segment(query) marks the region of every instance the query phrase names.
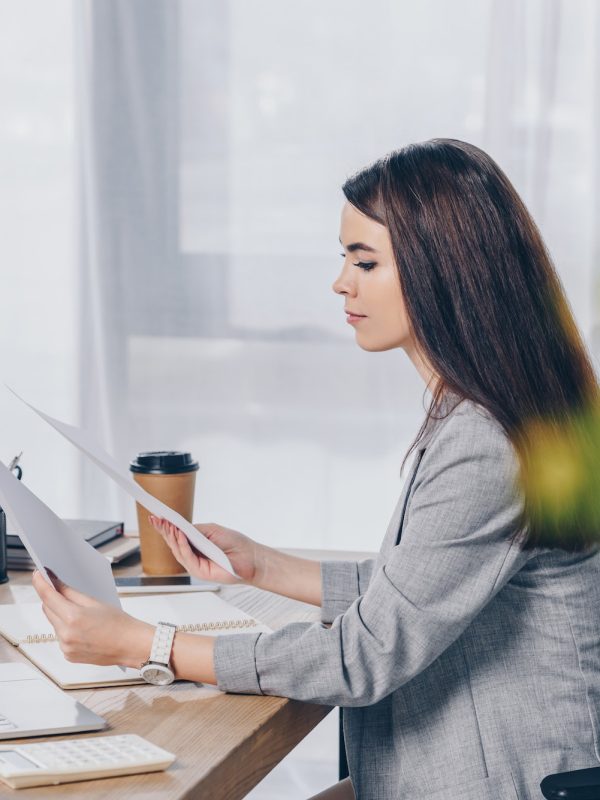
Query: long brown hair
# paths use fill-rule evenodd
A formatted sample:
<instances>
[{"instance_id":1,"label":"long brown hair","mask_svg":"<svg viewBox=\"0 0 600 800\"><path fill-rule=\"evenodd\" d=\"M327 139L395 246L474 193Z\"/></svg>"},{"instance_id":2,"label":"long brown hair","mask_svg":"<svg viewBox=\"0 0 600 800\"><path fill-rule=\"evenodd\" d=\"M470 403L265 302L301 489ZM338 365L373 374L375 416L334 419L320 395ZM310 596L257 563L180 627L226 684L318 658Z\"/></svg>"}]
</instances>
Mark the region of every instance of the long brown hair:
<instances>
[{"instance_id":1,"label":"long brown hair","mask_svg":"<svg viewBox=\"0 0 600 800\"><path fill-rule=\"evenodd\" d=\"M433 139L396 150L349 177L342 189L352 206L388 228L407 311L415 340L440 379L423 426L410 450L415 448L430 419L438 413L442 399L450 393L483 406L501 425L516 449L523 475L530 464L530 424L535 421L562 427L574 416L585 413L598 396L598 383L559 280L537 226L508 178L487 154L474 145L451 139ZM519 533L524 548L547 546L579 551L598 539L600 533L574 514L555 531L537 512L538 499L526 491L522 524Z\"/></svg>"}]
</instances>

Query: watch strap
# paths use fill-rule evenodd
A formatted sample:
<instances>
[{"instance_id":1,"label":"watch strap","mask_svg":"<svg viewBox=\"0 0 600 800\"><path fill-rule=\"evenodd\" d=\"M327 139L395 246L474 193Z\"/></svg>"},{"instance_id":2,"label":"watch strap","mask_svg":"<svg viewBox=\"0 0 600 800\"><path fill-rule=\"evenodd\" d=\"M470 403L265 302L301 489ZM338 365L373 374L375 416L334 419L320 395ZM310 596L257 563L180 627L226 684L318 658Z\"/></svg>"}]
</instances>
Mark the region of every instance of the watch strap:
<instances>
[{"instance_id":1,"label":"watch strap","mask_svg":"<svg viewBox=\"0 0 600 800\"><path fill-rule=\"evenodd\" d=\"M170 660L172 647L174 638L177 628L173 623L159 622L154 635L149 661L155 663L161 664L168 666Z\"/></svg>"}]
</instances>

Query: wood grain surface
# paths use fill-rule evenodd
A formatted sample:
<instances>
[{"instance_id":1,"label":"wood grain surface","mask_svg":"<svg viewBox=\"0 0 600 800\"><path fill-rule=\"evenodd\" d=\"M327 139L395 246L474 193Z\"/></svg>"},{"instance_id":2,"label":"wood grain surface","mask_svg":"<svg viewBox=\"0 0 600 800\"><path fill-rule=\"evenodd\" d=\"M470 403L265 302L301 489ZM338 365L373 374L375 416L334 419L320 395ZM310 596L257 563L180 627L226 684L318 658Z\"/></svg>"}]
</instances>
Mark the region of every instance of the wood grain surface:
<instances>
[{"instance_id":1,"label":"wood grain surface","mask_svg":"<svg viewBox=\"0 0 600 800\"><path fill-rule=\"evenodd\" d=\"M331 708L273 697L223 694L214 688L186 682L178 682L167 687L139 686L74 690L70 693L109 722L109 728L104 732L82 735L95 737L112 734L136 733L176 755L178 759L166 772L98 780L13 791L0 782L0 796L14 796L16 800L35 798L85 798L91 800L127 798L133 800L152 797L167 800L186 798L213 800L235 800L244 796L308 733L326 716ZM220 596L275 629L291 621L316 621L319 617L317 608L245 586L221 587ZM10 572L10 582L0 587L0 603L36 601L37 597L30 584L31 572ZM0 662L26 660L16 648L0 637ZM119 575L141 574L139 560L135 556L113 571ZM309 555L328 557L332 554L313 552ZM46 737L56 741L63 737Z\"/></svg>"}]
</instances>

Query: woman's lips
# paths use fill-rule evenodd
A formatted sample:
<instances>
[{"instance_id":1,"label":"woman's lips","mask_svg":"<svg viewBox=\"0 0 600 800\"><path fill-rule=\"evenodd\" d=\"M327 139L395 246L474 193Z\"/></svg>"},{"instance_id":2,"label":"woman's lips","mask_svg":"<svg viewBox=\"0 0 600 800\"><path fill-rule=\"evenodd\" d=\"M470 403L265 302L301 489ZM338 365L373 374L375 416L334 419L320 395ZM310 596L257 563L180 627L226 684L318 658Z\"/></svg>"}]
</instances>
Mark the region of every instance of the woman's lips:
<instances>
[{"instance_id":1,"label":"woman's lips","mask_svg":"<svg viewBox=\"0 0 600 800\"><path fill-rule=\"evenodd\" d=\"M347 323L350 324L356 324L362 320L366 318L366 316L364 315L353 314L353 313L346 311L347 319Z\"/></svg>"}]
</instances>

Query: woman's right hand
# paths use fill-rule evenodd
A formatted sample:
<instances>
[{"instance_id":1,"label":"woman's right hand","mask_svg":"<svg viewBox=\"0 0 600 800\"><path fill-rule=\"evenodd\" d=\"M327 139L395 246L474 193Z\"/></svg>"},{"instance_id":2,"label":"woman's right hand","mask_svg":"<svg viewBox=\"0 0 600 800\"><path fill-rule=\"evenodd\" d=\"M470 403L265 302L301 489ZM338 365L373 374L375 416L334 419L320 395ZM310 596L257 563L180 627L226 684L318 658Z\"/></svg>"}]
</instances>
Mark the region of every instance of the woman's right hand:
<instances>
[{"instance_id":1,"label":"woman's right hand","mask_svg":"<svg viewBox=\"0 0 600 800\"><path fill-rule=\"evenodd\" d=\"M200 579L222 583L244 583L256 585L264 560L266 548L241 533L214 523L198 524L193 526L227 555L238 578L232 575L214 562L203 555L191 544L183 532L167 520L150 515L149 519L154 528L162 535L178 562L186 569L189 574Z\"/></svg>"}]
</instances>

